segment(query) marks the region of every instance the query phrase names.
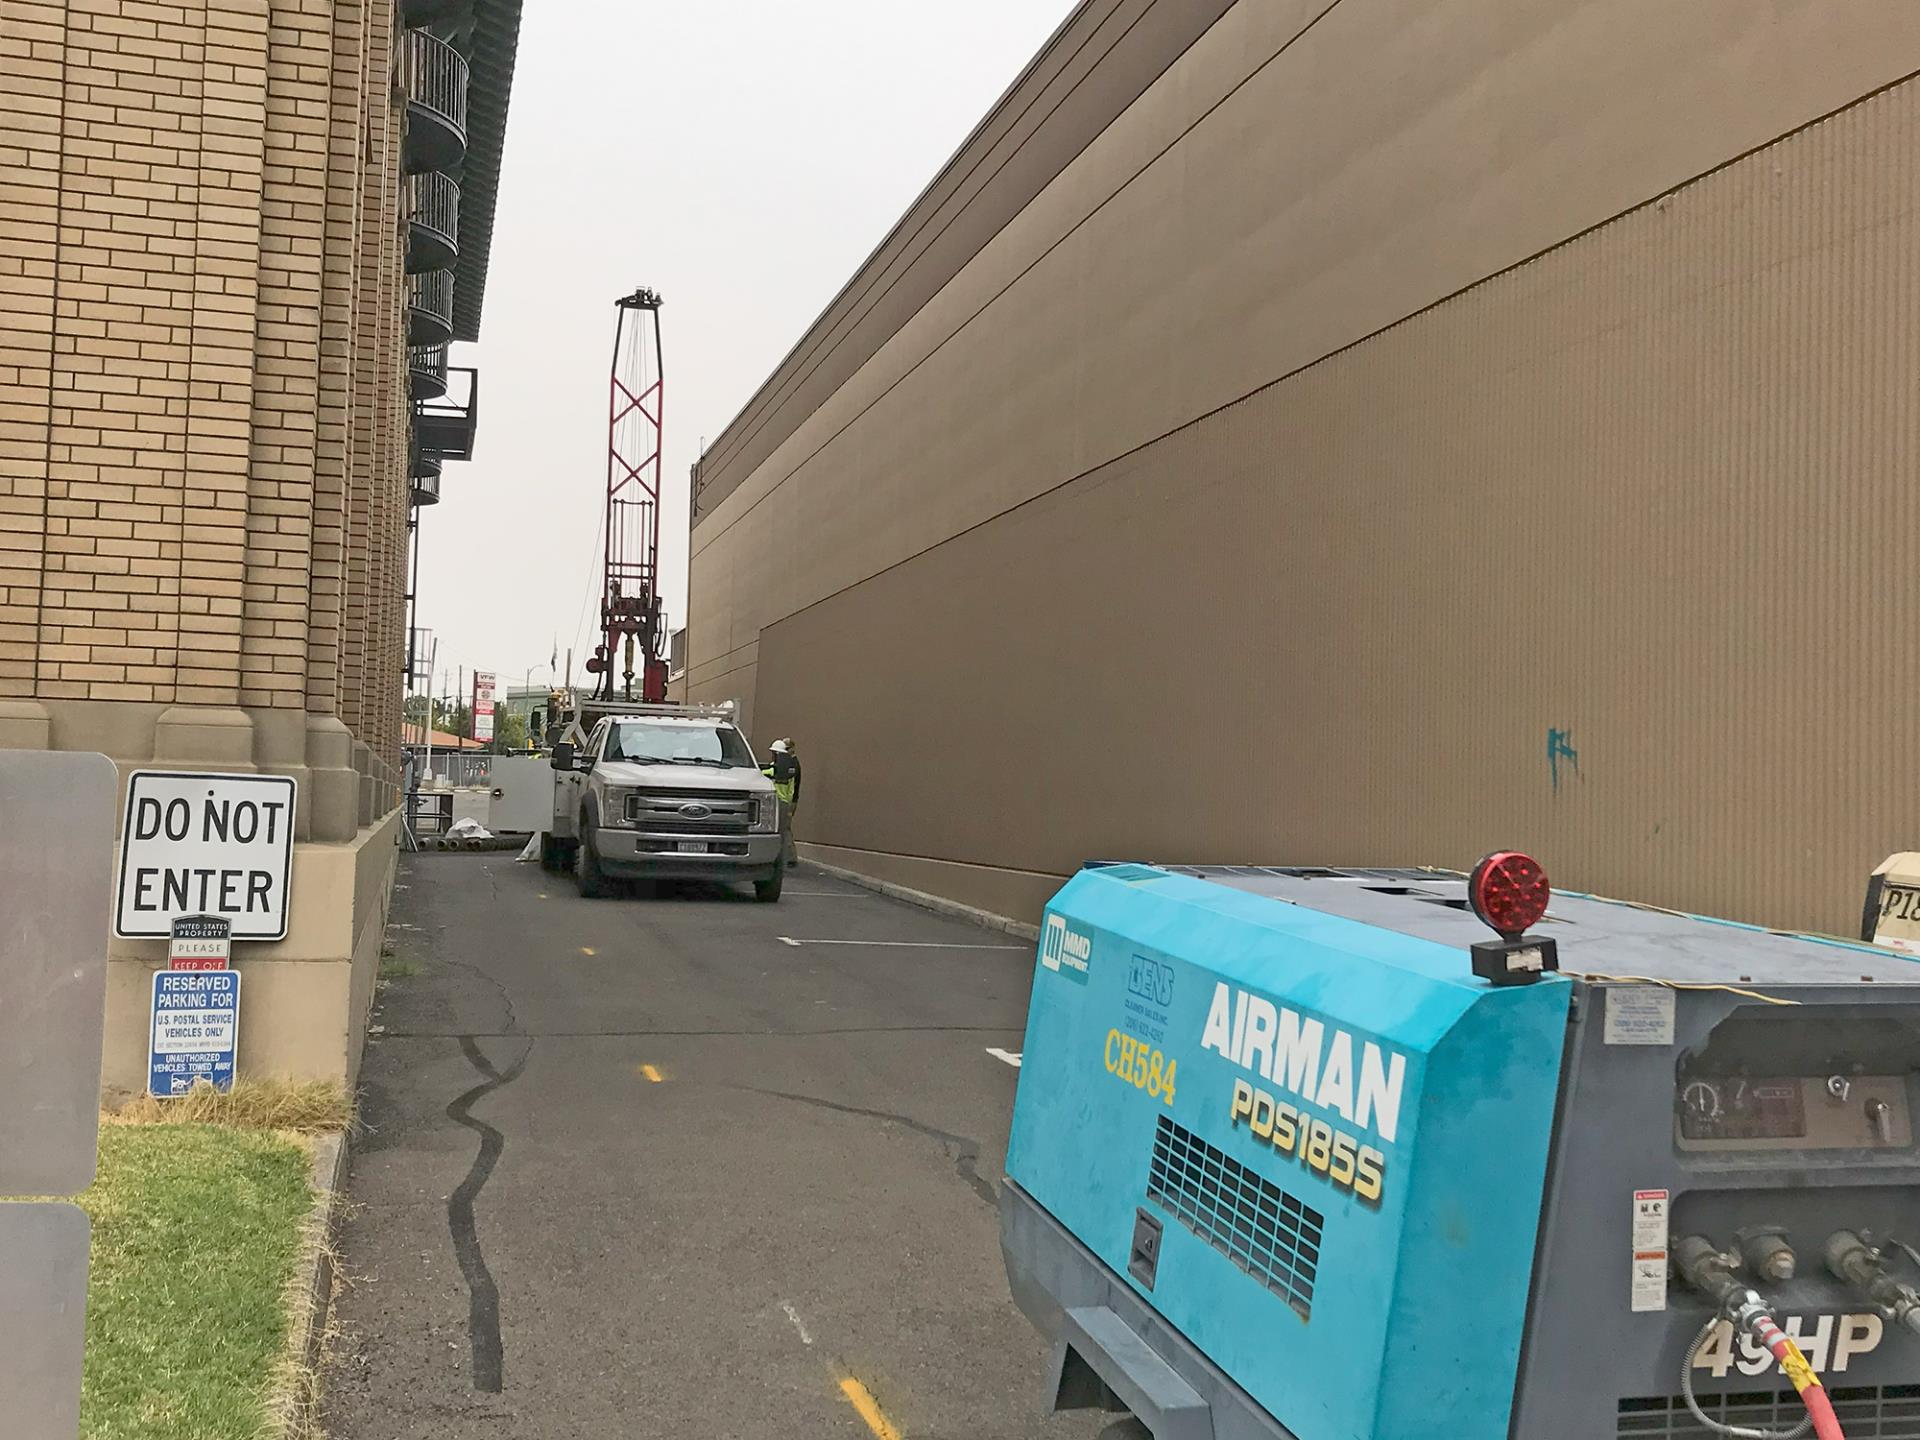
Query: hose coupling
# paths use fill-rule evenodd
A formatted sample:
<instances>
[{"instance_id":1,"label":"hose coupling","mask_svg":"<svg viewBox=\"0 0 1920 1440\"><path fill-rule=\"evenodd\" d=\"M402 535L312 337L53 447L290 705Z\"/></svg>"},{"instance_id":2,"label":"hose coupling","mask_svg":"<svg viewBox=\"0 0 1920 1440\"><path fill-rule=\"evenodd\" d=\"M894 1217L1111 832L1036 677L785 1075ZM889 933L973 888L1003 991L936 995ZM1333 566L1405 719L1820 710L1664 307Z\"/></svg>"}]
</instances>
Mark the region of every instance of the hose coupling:
<instances>
[{"instance_id":1,"label":"hose coupling","mask_svg":"<svg viewBox=\"0 0 1920 1440\"><path fill-rule=\"evenodd\" d=\"M1827 1268L1838 1278L1854 1286L1886 1317L1920 1335L1920 1291L1888 1274L1884 1253L1856 1231L1839 1230L1829 1237L1825 1249Z\"/></svg>"},{"instance_id":2,"label":"hose coupling","mask_svg":"<svg viewBox=\"0 0 1920 1440\"><path fill-rule=\"evenodd\" d=\"M1758 1279L1777 1283L1793 1279L1797 1270L1797 1257L1786 1237L1785 1228L1775 1225L1744 1228L1735 1234L1735 1242L1743 1257L1748 1271Z\"/></svg>"},{"instance_id":3,"label":"hose coupling","mask_svg":"<svg viewBox=\"0 0 1920 1440\"><path fill-rule=\"evenodd\" d=\"M1737 1272L1743 1262L1738 1252L1723 1252L1704 1237L1696 1234L1681 1237L1673 1244L1672 1255L1677 1272L1685 1283L1710 1298L1726 1318L1734 1319L1737 1311L1760 1304L1759 1297L1739 1279Z\"/></svg>"}]
</instances>

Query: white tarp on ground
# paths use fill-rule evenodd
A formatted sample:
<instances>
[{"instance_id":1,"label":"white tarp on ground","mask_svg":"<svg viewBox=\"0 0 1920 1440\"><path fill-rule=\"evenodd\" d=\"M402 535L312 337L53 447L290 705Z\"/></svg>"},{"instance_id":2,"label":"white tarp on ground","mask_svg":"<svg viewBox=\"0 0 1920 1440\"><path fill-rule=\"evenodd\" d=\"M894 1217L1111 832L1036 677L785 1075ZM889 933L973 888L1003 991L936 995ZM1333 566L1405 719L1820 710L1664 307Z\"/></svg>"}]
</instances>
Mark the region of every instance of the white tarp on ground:
<instances>
[{"instance_id":1,"label":"white tarp on ground","mask_svg":"<svg viewBox=\"0 0 1920 1440\"><path fill-rule=\"evenodd\" d=\"M454 822L447 830L448 836L461 839L492 839L492 833L477 821L471 818L463 818Z\"/></svg>"}]
</instances>

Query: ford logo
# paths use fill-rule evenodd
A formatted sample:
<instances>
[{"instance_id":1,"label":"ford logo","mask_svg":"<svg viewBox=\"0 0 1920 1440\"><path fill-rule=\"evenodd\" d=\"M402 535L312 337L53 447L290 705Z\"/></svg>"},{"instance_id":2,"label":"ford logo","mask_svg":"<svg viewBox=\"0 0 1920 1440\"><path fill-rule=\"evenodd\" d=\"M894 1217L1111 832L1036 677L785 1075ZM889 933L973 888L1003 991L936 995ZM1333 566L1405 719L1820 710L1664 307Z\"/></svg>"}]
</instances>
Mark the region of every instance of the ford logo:
<instances>
[{"instance_id":1,"label":"ford logo","mask_svg":"<svg viewBox=\"0 0 1920 1440\"><path fill-rule=\"evenodd\" d=\"M710 806L699 802L691 802L680 806L678 813L683 817L690 820L700 820L710 817L713 812Z\"/></svg>"}]
</instances>

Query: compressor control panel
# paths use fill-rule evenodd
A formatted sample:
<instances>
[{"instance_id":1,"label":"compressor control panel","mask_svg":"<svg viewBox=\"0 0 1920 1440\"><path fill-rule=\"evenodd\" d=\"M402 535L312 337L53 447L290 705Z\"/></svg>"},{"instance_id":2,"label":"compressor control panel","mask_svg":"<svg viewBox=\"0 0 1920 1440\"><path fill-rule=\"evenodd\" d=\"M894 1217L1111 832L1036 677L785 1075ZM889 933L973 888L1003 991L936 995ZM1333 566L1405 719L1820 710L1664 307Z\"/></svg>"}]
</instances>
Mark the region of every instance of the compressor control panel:
<instances>
[{"instance_id":1,"label":"compressor control panel","mask_svg":"<svg viewBox=\"0 0 1920 1440\"><path fill-rule=\"evenodd\" d=\"M1679 1143L1683 1149L1705 1152L1744 1150L1867 1150L1910 1147L1913 1143L1906 1075L1858 1075L1838 1072L1824 1075L1772 1076L1697 1076L1681 1081L1676 1111Z\"/></svg>"},{"instance_id":2,"label":"compressor control panel","mask_svg":"<svg viewBox=\"0 0 1920 1440\"><path fill-rule=\"evenodd\" d=\"M1916 1033L1906 1006L1884 1005L1868 1015L1794 997L1793 1006L1736 1006L1695 1043L1684 1047L1678 1062L1674 1106L1676 1144L1683 1151L1705 1155L1758 1152L1780 1157L1781 1152L1855 1152L1862 1162L1902 1158L1914 1145L1912 1118Z\"/></svg>"}]
</instances>

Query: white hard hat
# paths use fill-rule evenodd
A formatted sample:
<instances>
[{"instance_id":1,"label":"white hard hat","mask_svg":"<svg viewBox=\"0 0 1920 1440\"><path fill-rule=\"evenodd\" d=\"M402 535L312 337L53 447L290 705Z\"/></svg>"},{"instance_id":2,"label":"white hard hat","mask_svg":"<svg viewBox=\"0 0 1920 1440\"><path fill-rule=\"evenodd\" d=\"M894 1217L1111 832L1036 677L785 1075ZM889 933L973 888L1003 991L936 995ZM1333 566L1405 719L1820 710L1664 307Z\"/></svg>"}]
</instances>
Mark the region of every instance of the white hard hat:
<instances>
[{"instance_id":1,"label":"white hard hat","mask_svg":"<svg viewBox=\"0 0 1920 1440\"><path fill-rule=\"evenodd\" d=\"M792 740L785 738L774 741L770 747L773 752L788 753L792 750Z\"/></svg>"}]
</instances>

